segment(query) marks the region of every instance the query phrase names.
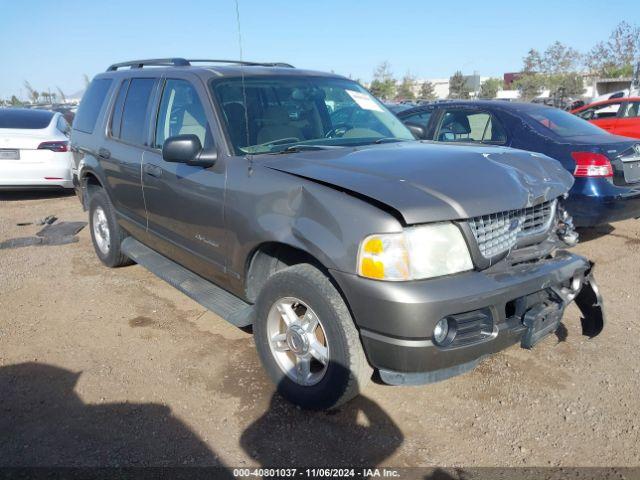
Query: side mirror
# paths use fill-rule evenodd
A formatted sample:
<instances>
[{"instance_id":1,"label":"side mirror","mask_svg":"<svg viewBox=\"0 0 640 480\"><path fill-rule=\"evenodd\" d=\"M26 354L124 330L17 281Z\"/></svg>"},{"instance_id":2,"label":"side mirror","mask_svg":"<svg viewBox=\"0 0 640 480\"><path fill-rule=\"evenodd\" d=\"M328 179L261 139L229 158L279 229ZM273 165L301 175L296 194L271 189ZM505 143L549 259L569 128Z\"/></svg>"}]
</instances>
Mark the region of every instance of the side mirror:
<instances>
[{"instance_id":1,"label":"side mirror","mask_svg":"<svg viewBox=\"0 0 640 480\"><path fill-rule=\"evenodd\" d=\"M425 139L426 135L425 128L420 125L411 122L407 122L405 125L417 140Z\"/></svg>"},{"instance_id":2,"label":"side mirror","mask_svg":"<svg viewBox=\"0 0 640 480\"><path fill-rule=\"evenodd\" d=\"M217 157L217 152L215 149L209 150L204 150L198 137L193 134L186 134L184 135L177 135L166 139L163 145L162 152L162 156L165 161L175 163L183 163L193 166L209 167L215 164Z\"/></svg>"}]
</instances>

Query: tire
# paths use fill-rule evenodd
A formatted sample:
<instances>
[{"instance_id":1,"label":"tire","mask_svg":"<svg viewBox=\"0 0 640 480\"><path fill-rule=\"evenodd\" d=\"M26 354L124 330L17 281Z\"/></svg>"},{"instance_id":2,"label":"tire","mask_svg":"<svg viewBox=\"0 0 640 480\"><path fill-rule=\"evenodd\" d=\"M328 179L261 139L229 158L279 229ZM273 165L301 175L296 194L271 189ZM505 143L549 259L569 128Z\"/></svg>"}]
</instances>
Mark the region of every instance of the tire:
<instances>
[{"instance_id":1,"label":"tire","mask_svg":"<svg viewBox=\"0 0 640 480\"><path fill-rule=\"evenodd\" d=\"M122 241L127 235L118 224L116 218L113 206L106 192L101 188L96 188L92 190L89 200L89 221L92 241L96 254L103 264L109 267L113 268L132 264L133 262L121 252L120 247Z\"/></svg>"},{"instance_id":2,"label":"tire","mask_svg":"<svg viewBox=\"0 0 640 480\"><path fill-rule=\"evenodd\" d=\"M256 304L257 315L253 330L258 354L266 371L283 397L305 409L322 410L336 407L354 398L371 379L372 370L366 359L358 333L344 300L325 274L309 264L298 264L276 272L266 282L258 297ZM309 374L301 365L311 355ZM283 309L289 313L294 312L296 318L282 313ZM320 326L310 333L315 321ZM287 340L272 341L283 336ZM288 316L291 322L287 326L285 320ZM324 356L325 363L316 359ZM298 335L301 327L305 335Z\"/></svg>"}]
</instances>

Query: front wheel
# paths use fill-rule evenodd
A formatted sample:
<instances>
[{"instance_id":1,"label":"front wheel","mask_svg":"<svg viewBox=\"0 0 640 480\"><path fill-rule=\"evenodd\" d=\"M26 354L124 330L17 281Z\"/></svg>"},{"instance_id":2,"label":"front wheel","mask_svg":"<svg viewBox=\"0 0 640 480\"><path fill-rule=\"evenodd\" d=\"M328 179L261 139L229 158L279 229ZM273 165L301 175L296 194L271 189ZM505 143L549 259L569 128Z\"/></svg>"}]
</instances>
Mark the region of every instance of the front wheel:
<instances>
[{"instance_id":1,"label":"front wheel","mask_svg":"<svg viewBox=\"0 0 640 480\"><path fill-rule=\"evenodd\" d=\"M267 281L257 300L257 318L253 329L258 352L264 367L282 395L291 402L308 409L326 409L338 406L356 396L362 388L370 379L372 371L366 360L358 334L348 309L339 293L323 273L311 265L304 264L293 266L277 272Z\"/></svg>"}]
</instances>

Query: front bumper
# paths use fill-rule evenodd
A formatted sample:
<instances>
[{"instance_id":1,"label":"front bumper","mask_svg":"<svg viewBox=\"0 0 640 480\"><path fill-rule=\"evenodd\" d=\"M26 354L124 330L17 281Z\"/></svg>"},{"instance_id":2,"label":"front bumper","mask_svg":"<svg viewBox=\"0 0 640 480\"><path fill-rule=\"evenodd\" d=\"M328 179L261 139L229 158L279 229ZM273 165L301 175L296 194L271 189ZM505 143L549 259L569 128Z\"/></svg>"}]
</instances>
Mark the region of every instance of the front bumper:
<instances>
[{"instance_id":1,"label":"front bumper","mask_svg":"<svg viewBox=\"0 0 640 480\"><path fill-rule=\"evenodd\" d=\"M498 265L483 271L468 272L435 279L407 282L385 282L372 280L341 272L334 272L334 277L345 294L359 329L367 358L373 367L379 369L383 380L389 383L425 383L443 379L470 369L483 357L519 342L528 347L532 346L540 337L554 330L567 304L574 299L583 311L590 310L583 320L583 333L593 337L601 331L604 321L599 294L591 273L592 264L584 258L565 251L558 251L554 257L531 264L523 264L505 268ZM432 333L436 323L443 318L468 318L476 314L485 319L484 332L474 341L441 347L432 342ZM547 310L548 321L535 311L546 304L557 306L557 310L552 316Z\"/></svg>"}]
</instances>

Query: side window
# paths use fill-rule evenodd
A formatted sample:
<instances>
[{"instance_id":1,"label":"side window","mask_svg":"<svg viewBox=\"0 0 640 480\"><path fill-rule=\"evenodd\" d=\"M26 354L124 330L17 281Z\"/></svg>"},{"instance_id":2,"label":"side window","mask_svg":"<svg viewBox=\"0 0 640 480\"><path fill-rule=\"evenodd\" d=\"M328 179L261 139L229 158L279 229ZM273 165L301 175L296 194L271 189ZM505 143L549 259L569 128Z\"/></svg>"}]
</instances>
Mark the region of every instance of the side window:
<instances>
[{"instance_id":1,"label":"side window","mask_svg":"<svg viewBox=\"0 0 640 480\"><path fill-rule=\"evenodd\" d=\"M428 110L408 116L403 118L403 122L409 122L414 123L421 126L426 129L428 125L433 112L432 110Z\"/></svg>"},{"instance_id":2,"label":"side window","mask_svg":"<svg viewBox=\"0 0 640 480\"><path fill-rule=\"evenodd\" d=\"M112 83L112 79L97 79L92 81L84 94L73 123L73 129L87 133L93 133L98 116L101 110L107 94Z\"/></svg>"},{"instance_id":3,"label":"side window","mask_svg":"<svg viewBox=\"0 0 640 480\"><path fill-rule=\"evenodd\" d=\"M627 118L640 117L640 102L636 101L637 102L628 102L624 107L624 109L621 116L623 118Z\"/></svg>"},{"instance_id":4,"label":"side window","mask_svg":"<svg viewBox=\"0 0 640 480\"><path fill-rule=\"evenodd\" d=\"M56 128L62 133L68 136L70 131L70 127L66 120L65 121L64 117L60 116L57 121L57 123Z\"/></svg>"},{"instance_id":5,"label":"side window","mask_svg":"<svg viewBox=\"0 0 640 480\"><path fill-rule=\"evenodd\" d=\"M438 141L451 142L479 142L500 144L506 142L506 136L503 126L490 113L484 112L474 112L455 110L451 110L446 112L442 119L437 137Z\"/></svg>"},{"instance_id":6,"label":"side window","mask_svg":"<svg viewBox=\"0 0 640 480\"><path fill-rule=\"evenodd\" d=\"M606 118L616 117L621 106L621 103L612 103L608 104L595 106L578 113L578 116L584 119L589 120L605 119Z\"/></svg>"},{"instance_id":7,"label":"side window","mask_svg":"<svg viewBox=\"0 0 640 480\"><path fill-rule=\"evenodd\" d=\"M148 118L148 107L155 80L151 78L131 79L127 93L122 114L120 133L120 137L123 141L134 144L143 145L145 142L145 137Z\"/></svg>"},{"instance_id":8,"label":"side window","mask_svg":"<svg viewBox=\"0 0 640 480\"><path fill-rule=\"evenodd\" d=\"M123 108L126 96L130 81L127 79L122 82L122 83L119 89L117 97L115 102L111 119L110 130L111 136L118 138L120 137Z\"/></svg>"},{"instance_id":9,"label":"side window","mask_svg":"<svg viewBox=\"0 0 640 480\"><path fill-rule=\"evenodd\" d=\"M199 138L203 148L212 148L213 140L204 108L194 87L188 82L184 80L168 79L165 84L158 113L154 146L161 149L165 140L171 136L186 134L194 134Z\"/></svg>"}]
</instances>

